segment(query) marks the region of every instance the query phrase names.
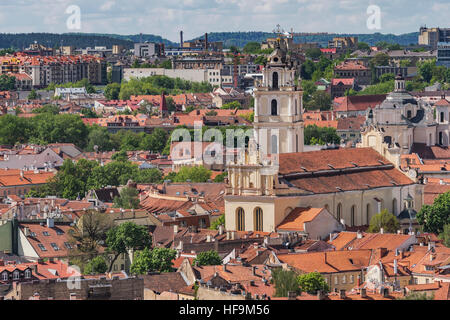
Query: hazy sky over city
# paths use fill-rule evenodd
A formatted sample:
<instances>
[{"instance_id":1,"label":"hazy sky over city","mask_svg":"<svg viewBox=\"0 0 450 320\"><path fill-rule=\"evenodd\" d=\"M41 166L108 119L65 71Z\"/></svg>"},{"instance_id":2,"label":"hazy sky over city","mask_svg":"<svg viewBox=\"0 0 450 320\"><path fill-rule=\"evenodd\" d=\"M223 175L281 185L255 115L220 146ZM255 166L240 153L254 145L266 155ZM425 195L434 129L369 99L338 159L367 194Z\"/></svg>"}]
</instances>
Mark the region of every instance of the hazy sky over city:
<instances>
[{"instance_id":1,"label":"hazy sky over city","mask_svg":"<svg viewBox=\"0 0 450 320\"><path fill-rule=\"evenodd\" d=\"M190 39L206 32L233 31L272 31L278 23L286 30L293 29L297 32L371 33L377 32L397 34L418 31L420 25L450 27L450 0L323 0L13 0L0 0L0 32L20 33L25 32L86 32L131 34L146 33L160 35L173 41L178 41L180 29L184 29L185 39ZM367 8L371 5L376 5L381 9L380 22L380 29L368 29L367 24L368 17ZM65 11L74 4L80 8L81 29L68 29L67 21L72 15Z\"/></svg>"}]
</instances>

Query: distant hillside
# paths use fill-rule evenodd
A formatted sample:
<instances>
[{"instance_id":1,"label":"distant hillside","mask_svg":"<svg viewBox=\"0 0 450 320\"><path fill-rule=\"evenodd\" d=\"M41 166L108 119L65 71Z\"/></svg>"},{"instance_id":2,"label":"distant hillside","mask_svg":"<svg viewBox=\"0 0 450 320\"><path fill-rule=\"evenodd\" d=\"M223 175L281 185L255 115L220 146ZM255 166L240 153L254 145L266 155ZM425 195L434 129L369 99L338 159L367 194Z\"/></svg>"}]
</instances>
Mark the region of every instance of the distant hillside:
<instances>
[{"instance_id":1,"label":"distant hillside","mask_svg":"<svg viewBox=\"0 0 450 320\"><path fill-rule=\"evenodd\" d=\"M384 41L391 43L396 43L403 45L417 44L419 32L416 32L399 35L375 33L373 34L331 34L300 37L295 37L294 41L298 43L303 42L317 42L324 47L328 45L328 41L337 36L357 36L361 42L365 42L370 45L374 45L378 42ZM226 47L233 45L240 47L242 47L249 42L261 42L265 40L269 37L274 37L276 34L265 32L222 32L218 33L212 32L214 33L208 33L208 41L223 41ZM203 35L194 39L195 40L205 37Z\"/></svg>"},{"instance_id":2,"label":"distant hillside","mask_svg":"<svg viewBox=\"0 0 450 320\"><path fill-rule=\"evenodd\" d=\"M140 35L126 35L106 34L84 33L67 33L63 34L43 33L34 33L10 34L0 33L0 48L14 48L21 49L26 48L35 41L45 46L55 48L61 46L61 44L65 46L73 46L77 48L81 48L99 46L105 46L109 48L116 44L125 46L127 48L133 48L134 42L139 42ZM159 36L151 35L142 35L142 41L157 42L159 43L163 42L167 45L173 45L173 43Z\"/></svg>"}]
</instances>

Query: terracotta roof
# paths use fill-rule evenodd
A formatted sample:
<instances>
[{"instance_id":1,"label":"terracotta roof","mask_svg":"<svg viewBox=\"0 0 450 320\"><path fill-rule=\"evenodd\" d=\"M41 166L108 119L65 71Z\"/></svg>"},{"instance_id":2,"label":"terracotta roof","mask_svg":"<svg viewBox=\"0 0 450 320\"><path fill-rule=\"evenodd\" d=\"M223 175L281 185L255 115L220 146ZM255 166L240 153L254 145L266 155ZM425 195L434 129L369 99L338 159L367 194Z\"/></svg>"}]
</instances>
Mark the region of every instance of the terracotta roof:
<instances>
[{"instance_id":1,"label":"terracotta roof","mask_svg":"<svg viewBox=\"0 0 450 320\"><path fill-rule=\"evenodd\" d=\"M278 255L279 260L300 271L308 273L316 271L320 273L333 273L347 271L359 271L361 268L369 266L372 253L372 250L353 250L349 251L337 251L319 252L295 254L286 254Z\"/></svg>"},{"instance_id":2,"label":"terracotta roof","mask_svg":"<svg viewBox=\"0 0 450 320\"><path fill-rule=\"evenodd\" d=\"M349 61L345 61L335 67L335 70L369 70L369 68L365 66L361 63L359 62Z\"/></svg>"},{"instance_id":3,"label":"terracotta roof","mask_svg":"<svg viewBox=\"0 0 450 320\"><path fill-rule=\"evenodd\" d=\"M165 273L153 275L143 275L142 277L144 280L144 288L149 289L155 292L161 293L166 291L169 292L176 292L181 289L186 287L187 284L180 273L176 272L169 273Z\"/></svg>"},{"instance_id":4,"label":"terracotta roof","mask_svg":"<svg viewBox=\"0 0 450 320\"><path fill-rule=\"evenodd\" d=\"M62 257L67 257L69 250L64 244L70 240L67 233L71 228L71 226L66 224L57 224L52 228L48 228L45 224L41 226L39 223L20 223L19 227L23 233L25 228L29 228L30 235L26 237L28 241L36 252L41 258Z\"/></svg>"},{"instance_id":5,"label":"terracotta roof","mask_svg":"<svg viewBox=\"0 0 450 320\"><path fill-rule=\"evenodd\" d=\"M428 205L432 205L434 203L435 199L439 197L440 195L450 191L450 184L444 184L442 185L438 183L426 183L424 187L424 204Z\"/></svg>"},{"instance_id":6,"label":"terracotta roof","mask_svg":"<svg viewBox=\"0 0 450 320\"><path fill-rule=\"evenodd\" d=\"M450 106L450 102L446 99L445 98L440 100L433 105L437 106L443 106L448 107Z\"/></svg>"},{"instance_id":7,"label":"terracotta roof","mask_svg":"<svg viewBox=\"0 0 450 320\"><path fill-rule=\"evenodd\" d=\"M372 249L385 248L388 250L395 250L403 244L408 241L414 236L409 235L397 234L390 234L386 233L382 234L378 233L370 233L360 232L362 238L358 239L357 232L351 232L343 231L333 240L329 242L335 246L337 250L348 249L351 247L353 250L358 249Z\"/></svg>"},{"instance_id":8,"label":"terracotta roof","mask_svg":"<svg viewBox=\"0 0 450 320\"><path fill-rule=\"evenodd\" d=\"M304 223L312 221L325 209L323 208L295 208L283 221L277 228L278 231L300 231L298 232L304 231Z\"/></svg>"},{"instance_id":9,"label":"terracotta roof","mask_svg":"<svg viewBox=\"0 0 450 320\"><path fill-rule=\"evenodd\" d=\"M333 110L339 112L361 111L365 111L369 108L374 108L379 105L385 100L387 95L383 94L384 95L370 95L350 96L340 97L334 99L334 103Z\"/></svg>"},{"instance_id":10,"label":"terracotta roof","mask_svg":"<svg viewBox=\"0 0 450 320\"><path fill-rule=\"evenodd\" d=\"M352 117L340 118L338 119L337 130L345 130L360 131L362 127L366 120L366 116L360 116L356 117Z\"/></svg>"},{"instance_id":11,"label":"terracotta roof","mask_svg":"<svg viewBox=\"0 0 450 320\"><path fill-rule=\"evenodd\" d=\"M355 79L353 78L334 78L330 81L332 82L332 86L336 86L340 84L344 85L345 86L350 86L354 85Z\"/></svg>"},{"instance_id":12,"label":"terracotta roof","mask_svg":"<svg viewBox=\"0 0 450 320\"><path fill-rule=\"evenodd\" d=\"M413 143L411 150L411 153L417 153L420 158L425 159L450 159L450 148L448 147L434 146L427 146L426 144L420 143Z\"/></svg>"}]
</instances>

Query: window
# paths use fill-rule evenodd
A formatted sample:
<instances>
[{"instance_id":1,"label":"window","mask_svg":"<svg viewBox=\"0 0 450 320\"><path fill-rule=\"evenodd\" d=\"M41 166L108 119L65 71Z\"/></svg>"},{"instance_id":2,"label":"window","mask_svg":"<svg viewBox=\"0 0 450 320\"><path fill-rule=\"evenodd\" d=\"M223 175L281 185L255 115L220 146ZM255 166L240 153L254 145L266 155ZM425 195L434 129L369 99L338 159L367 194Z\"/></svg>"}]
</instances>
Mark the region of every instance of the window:
<instances>
[{"instance_id":1,"label":"window","mask_svg":"<svg viewBox=\"0 0 450 320\"><path fill-rule=\"evenodd\" d=\"M43 234L45 236L50 236L50 234L46 231L44 231Z\"/></svg>"},{"instance_id":2,"label":"window","mask_svg":"<svg viewBox=\"0 0 450 320\"><path fill-rule=\"evenodd\" d=\"M59 251L60 249L56 243L51 243L52 248L56 251Z\"/></svg>"},{"instance_id":3,"label":"window","mask_svg":"<svg viewBox=\"0 0 450 320\"><path fill-rule=\"evenodd\" d=\"M56 230L57 235L64 235L64 232L61 230Z\"/></svg>"},{"instance_id":4,"label":"window","mask_svg":"<svg viewBox=\"0 0 450 320\"><path fill-rule=\"evenodd\" d=\"M47 251L47 250L44 245L40 244L38 244L38 247L43 251Z\"/></svg>"},{"instance_id":5,"label":"window","mask_svg":"<svg viewBox=\"0 0 450 320\"><path fill-rule=\"evenodd\" d=\"M3 272L2 275L2 281L8 281L9 276L8 278L8 272Z\"/></svg>"},{"instance_id":6,"label":"window","mask_svg":"<svg viewBox=\"0 0 450 320\"><path fill-rule=\"evenodd\" d=\"M393 205L392 209L392 213L395 215L397 215L397 199L394 198L393 200L392 207Z\"/></svg>"},{"instance_id":7,"label":"window","mask_svg":"<svg viewBox=\"0 0 450 320\"><path fill-rule=\"evenodd\" d=\"M271 114L272 116L276 116L278 115L278 111L277 100L275 99L274 98L271 102Z\"/></svg>"},{"instance_id":8,"label":"window","mask_svg":"<svg viewBox=\"0 0 450 320\"><path fill-rule=\"evenodd\" d=\"M276 72L274 72L272 78L272 88L277 89L278 89L279 85L278 84L278 73Z\"/></svg>"},{"instance_id":9,"label":"window","mask_svg":"<svg viewBox=\"0 0 450 320\"><path fill-rule=\"evenodd\" d=\"M352 206L351 211L351 225L352 227L355 226L356 222L356 216L355 218L356 210L356 206Z\"/></svg>"},{"instance_id":10,"label":"window","mask_svg":"<svg viewBox=\"0 0 450 320\"><path fill-rule=\"evenodd\" d=\"M27 269L25 272L25 278L27 279L31 278L32 273L30 269Z\"/></svg>"},{"instance_id":11,"label":"window","mask_svg":"<svg viewBox=\"0 0 450 320\"><path fill-rule=\"evenodd\" d=\"M345 284L346 282L346 278L345 274L342 278L342 284Z\"/></svg>"},{"instance_id":12,"label":"window","mask_svg":"<svg viewBox=\"0 0 450 320\"><path fill-rule=\"evenodd\" d=\"M19 280L20 278L20 272L16 270L16 271L13 272L13 280Z\"/></svg>"},{"instance_id":13,"label":"window","mask_svg":"<svg viewBox=\"0 0 450 320\"><path fill-rule=\"evenodd\" d=\"M263 231L263 210L260 208L256 208L255 211L255 215L254 219L255 223L255 231Z\"/></svg>"},{"instance_id":14,"label":"window","mask_svg":"<svg viewBox=\"0 0 450 320\"><path fill-rule=\"evenodd\" d=\"M243 208L238 208L237 211L237 231L245 231L245 213Z\"/></svg>"},{"instance_id":15,"label":"window","mask_svg":"<svg viewBox=\"0 0 450 320\"><path fill-rule=\"evenodd\" d=\"M366 224L369 225L370 223L370 204L367 204L366 209Z\"/></svg>"},{"instance_id":16,"label":"window","mask_svg":"<svg viewBox=\"0 0 450 320\"><path fill-rule=\"evenodd\" d=\"M352 283L353 285L354 281L354 275L350 275L350 283Z\"/></svg>"},{"instance_id":17,"label":"window","mask_svg":"<svg viewBox=\"0 0 450 320\"><path fill-rule=\"evenodd\" d=\"M69 242L65 242L64 244L67 249L72 249L73 248L71 244Z\"/></svg>"},{"instance_id":18,"label":"window","mask_svg":"<svg viewBox=\"0 0 450 320\"><path fill-rule=\"evenodd\" d=\"M441 123L444 122L445 116L444 117L444 112L441 112L440 115L440 121Z\"/></svg>"},{"instance_id":19,"label":"window","mask_svg":"<svg viewBox=\"0 0 450 320\"><path fill-rule=\"evenodd\" d=\"M272 149L271 152L273 154L278 154L278 137L276 135L272 135L271 140L272 143L271 144Z\"/></svg>"},{"instance_id":20,"label":"window","mask_svg":"<svg viewBox=\"0 0 450 320\"><path fill-rule=\"evenodd\" d=\"M339 283L338 276L335 276L335 285L338 285Z\"/></svg>"},{"instance_id":21,"label":"window","mask_svg":"<svg viewBox=\"0 0 450 320\"><path fill-rule=\"evenodd\" d=\"M340 202L337 207L337 213L336 217L339 222L340 222L341 218L342 210L342 205Z\"/></svg>"}]
</instances>

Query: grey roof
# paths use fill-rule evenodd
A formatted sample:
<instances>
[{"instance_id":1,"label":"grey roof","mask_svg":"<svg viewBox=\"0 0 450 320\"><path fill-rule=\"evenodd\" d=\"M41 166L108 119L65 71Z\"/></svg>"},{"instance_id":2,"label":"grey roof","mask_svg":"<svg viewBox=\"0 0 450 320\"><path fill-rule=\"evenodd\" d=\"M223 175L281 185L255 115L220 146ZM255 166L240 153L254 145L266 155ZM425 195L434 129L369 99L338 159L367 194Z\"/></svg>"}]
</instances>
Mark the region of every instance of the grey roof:
<instances>
[{"instance_id":1,"label":"grey roof","mask_svg":"<svg viewBox=\"0 0 450 320\"><path fill-rule=\"evenodd\" d=\"M46 148L42 153L36 155L32 154L20 155L7 155L8 160L0 161L0 168L5 169L5 168L12 169L20 169L31 170L38 169L53 168L62 166L64 160L50 148Z\"/></svg>"}]
</instances>

